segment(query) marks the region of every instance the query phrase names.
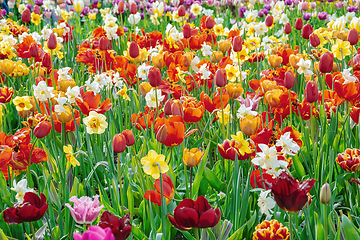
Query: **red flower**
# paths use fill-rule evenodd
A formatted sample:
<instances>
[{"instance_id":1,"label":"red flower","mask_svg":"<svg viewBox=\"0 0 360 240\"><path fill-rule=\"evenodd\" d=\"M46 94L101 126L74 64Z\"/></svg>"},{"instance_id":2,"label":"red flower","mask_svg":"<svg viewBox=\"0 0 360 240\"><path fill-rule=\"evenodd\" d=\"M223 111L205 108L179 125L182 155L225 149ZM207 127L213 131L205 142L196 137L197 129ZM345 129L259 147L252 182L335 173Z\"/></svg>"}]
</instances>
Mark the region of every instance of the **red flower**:
<instances>
[{"instance_id":1,"label":"red flower","mask_svg":"<svg viewBox=\"0 0 360 240\"><path fill-rule=\"evenodd\" d=\"M147 105L144 112L140 112L139 114L133 113L131 116L131 121L134 126L135 124L136 129L140 130L144 130L148 128L150 128L154 121L155 117L156 109L150 109ZM162 112L159 117L163 117L164 115Z\"/></svg>"},{"instance_id":2,"label":"red flower","mask_svg":"<svg viewBox=\"0 0 360 240\"><path fill-rule=\"evenodd\" d=\"M356 171L360 170L360 150L358 149L349 149L349 148L345 150L346 151L337 155L336 161L340 167L344 169L346 171Z\"/></svg>"},{"instance_id":3,"label":"red flower","mask_svg":"<svg viewBox=\"0 0 360 240\"><path fill-rule=\"evenodd\" d=\"M75 122L72 116L70 121L65 123L65 131L68 132L74 132L76 129L75 124ZM55 113L53 113L54 127L56 131L56 132L61 133L62 131L62 122L59 121ZM80 121L80 114L78 110L74 109L74 113L76 121L77 126L79 127Z\"/></svg>"},{"instance_id":4,"label":"red flower","mask_svg":"<svg viewBox=\"0 0 360 240\"><path fill-rule=\"evenodd\" d=\"M225 159L229 159L233 161L235 161L236 155L238 160L243 160L247 159L250 155L250 153L244 153L243 156L240 152L241 144L234 140L235 139L230 140L226 139L227 140L224 140L223 144L218 144L218 149L221 156Z\"/></svg>"},{"instance_id":5,"label":"red flower","mask_svg":"<svg viewBox=\"0 0 360 240\"><path fill-rule=\"evenodd\" d=\"M264 180L271 184L273 184L276 179L271 175L267 173L266 174L266 170L262 169L262 176L261 178L260 170L253 170L250 177L250 185L254 188L263 188L264 186L265 185L265 189L267 190L269 189L267 185L263 184ZM255 183L256 181L256 185Z\"/></svg>"},{"instance_id":6,"label":"red flower","mask_svg":"<svg viewBox=\"0 0 360 240\"><path fill-rule=\"evenodd\" d=\"M36 194L31 192L27 192L24 196L24 203L16 203L13 207L6 209L3 213L3 217L6 223L13 224L19 224L25 222L31 222L40 220L44 215L48 208L48 203L46 203L46 196L42 193L40 194L41 198Z\"/></svg>"},{"instance_id":7,"label":"red flower","mask_svg":"<svg viewBox=\"0 0 360 240\"><path fill-rule=\"evenodd\" d=\"M104 229L109 227L114 235L116 240L125 240L130 235L132 230L132 226L130 222L130 213L120 218L112 214L108 211L105 211L102 215L99 224L100 227Z\"/></svg>"},{"instance_id":8,"label":"red flower","mask_svg":"<svg viewBox=\"0 0 360 240\"><path fill-rule=\"evenodd\" d=\"M6 86L2 87L4 88L0 88L0 103L6 103L10 101L13 95L14 91L12 87L10 88L9 88Z\"/></svg>"},{"instance_id":9,"label":"red flower","mask_svg":"<svg viewBox=\"0 0 360 240\"><path fill-rule=\"evenodd\" d=\"M221 109L221 99L220 88L218 88L216 93L215 91L213 94L213 99L211 99L208 95L203 92L200 94L200 98L203 103L204 101L205 108L208 112L212 113L215 109ZM222 99L223 104L223 108L225 109L227 105L229 100L229 96L227 92L226 88L222 88L223 95Z\"/></svg>"},{"instance_id":10,"label":"red flower","mask_svg":"<svg viewBox=\"0 0 360 240\"><path fill-rule=\"evenodd\" d=\"M99 105L101 101L101 95L99 94L95 95L93 91L88 91L84 93L81 95L82 99L80 98L76 98L76 102L82 113L88 116L90 111L94 111L98 113L102 114L111 109L112 105L110 98L109 98L102 102L100 106Z\"/></svg>"},{"instance_id":11,"label":"red flower","mask_svg":"<svg viewBox=\"0 0 360 240\"><path fill-rule=\"evenodd\" d=\"M309 198L308 194L311 189L317 181L313 179L309 179L305 181L299 182L294 178L290 176L285 172L282 172L278 178L271 184L265 181L265 182L272 191L275 200L278 206L282 209L289 212L297 212L302 209L304 205L308 202Z\"/></svg>"},{"instance_id":12,"label":"red flower","mask_svg":"<svg viewBox=\"0 0 360 240\"><path fill-rule=\"evenodd\" d=\"M196 98L185 96L187 97L182 97L181 99L183 102L182 107L183 105L184 111L184 121L188 123L195 123L201 120L203 116L205 111L205 107L203 102L197 102Z\"/></svg>"},{"instance_id":13,"label":"red flower","mask_svg":"<svg viewBox=\"0 0 360 240\"><path fill-rule=\"evenodd\" d=\"M175 191L174 186L170 178L167 174L162 174L163 195L166 199L166 203L168 204L173 200ZM154 184L155 190L149 190L144 194L144 198L151 201L159 206L161 206L161 189L160 178L156 179Z\"/></svg>"},{"instance_id":14,"label":"red flower","mask_svg":"<svg viewBox=\"0 0 360 240\"><path fill-rule=\"evenodd\" d=\"M192 228L206 228L215 227L219 221L221 217L221 212L219 208L215 209L211 208L210 204L208 203L207 199L202 196L199 196L196 201L190 199L186 199L182 200L178 206L174 209L173 218L168 213L168 218L172 225L180 230L185 231L189 230Z\"/></svg>"}]
</instances>

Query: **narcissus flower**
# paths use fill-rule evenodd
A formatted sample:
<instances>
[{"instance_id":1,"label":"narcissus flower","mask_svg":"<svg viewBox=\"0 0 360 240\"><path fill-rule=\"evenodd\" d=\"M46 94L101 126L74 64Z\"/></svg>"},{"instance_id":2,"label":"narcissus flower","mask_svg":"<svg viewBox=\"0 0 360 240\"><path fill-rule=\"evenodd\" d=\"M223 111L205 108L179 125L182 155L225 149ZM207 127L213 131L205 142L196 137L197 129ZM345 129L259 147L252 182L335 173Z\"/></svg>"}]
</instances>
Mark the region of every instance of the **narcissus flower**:
<instances>
[{"instance_id":1,"label":"narcissus flower","mask_svg":"<svg viewBox=\"0 0 360 240\"><path fill-rule=\"evenodd\" d=\"M273 240L278 239L287 240L290 238L290 234L288 228L283 226L283 225L276 220L273 220L269 221L264 221L260 224L256 226L255 231L253 234L253 240Z\"/></svg>"},{"instance_id":2,"label":"narcissus flower","mask_svg":"<svg viewBox=\"0 0 360 240\"><path fill-rule=\"evenodd\" d=\"M129 213L124 216L120 218L112 214L108 211L105 211L102 215L100 220L99 225L102 229L110 228L115 237L115 240L125 240L130 235L132 230L132 226L130 222L131 218L130 217L130 213Z\"/></svg>"},{"instance_id":3,"label":"narcissus flower","mask_svg":"<svg viewBox=\"0 0 360 240\"><path fill-rule=\"evenodd\" d=\"M74 155L73 149L71 145L64 145L63 148L63 150L65 154L65 156L68 161L68 163L72 165L73 167L80 166L80 164L76 159Z\"/></svg>"},{"instance_id":4,"label":"narcissus flower","mask_svg":"<svg viewBox=\"0 0 360 240\"><path fill-rule=\"evenodd\" d=\"M345 150L346 151L337 155L336 161L340 167L344 169L346 171L359 171L360 169L360 150L358 149L351 149L349 148Z\"/></svg>"},{"instance_id":5,"label":"narcissus flower","mask_svg":"<svg viewBox=\"0 0 360 240\"><path fill-rule=\"evenodd\" d=\"M174 186L170 177L165 173L162 176L163 195L166 199L166 204L168 204L173 200L175 191ZM161 187L160 178L159 178L157 179L156 179L154 184L155 190L149 190L145 192L144 197L146 199L151 201L159 206L161 206Z\"/></svg>"},{"instance_id":6,"label":"narcissus flower","mask_svg":"<svg viewBox=\"0 0 360 240\"><path fill-rule=\"evenodd\" d=\"M86 129L88 134L93 134L93 133L97 134L101 134L105 132L105 130L108 126L108 124L106 121L106 116L102 114L100 114L94 111L90 111L89 116L83 119L85 126L86 124Z\"/></svg>"},{"instance_id":7,"label":"narcissus flower","mask_svg":"<svg viewBox=\"0 0 360 240\"><path fill-rule=\"evenodd\" d=\"M147 153L149 154L141 159L141 164L143 165L143 169L146 174L151 175L154 179L158 179L160 176L160 169L161 169L161 173L166 173L169 169L169 168L165 161L165 156L161 154L157 154L154 150L151 150Z\"/></svg>"},{"instance_id":8,"label":"narcissus flower","mask_svg":"<svg viewBox=\"0 0 360 240\"><path fill-rule=\"evenodd\" d=\"M350 47L351 47L349 42L347 41L343 41L339 39L336 39L336 43L331 47L331 50L334 55L338 60L342 60L347 56L351 54L351 52Z\"/></svg>"},{"instance_id":9,"label":"narcissus flower","mask_svg":"<svg viewBox=\"0 0 360 240\"><path fill-rule=\"evenodd\" d=\"M25 111L29 110L33 107L31 103L30 102L30 97L28 96L24 96L22 97L16 96L14 100L13 101L14 105L16 106L16 110L19 111Z\"/></svg>"}]
</instances>

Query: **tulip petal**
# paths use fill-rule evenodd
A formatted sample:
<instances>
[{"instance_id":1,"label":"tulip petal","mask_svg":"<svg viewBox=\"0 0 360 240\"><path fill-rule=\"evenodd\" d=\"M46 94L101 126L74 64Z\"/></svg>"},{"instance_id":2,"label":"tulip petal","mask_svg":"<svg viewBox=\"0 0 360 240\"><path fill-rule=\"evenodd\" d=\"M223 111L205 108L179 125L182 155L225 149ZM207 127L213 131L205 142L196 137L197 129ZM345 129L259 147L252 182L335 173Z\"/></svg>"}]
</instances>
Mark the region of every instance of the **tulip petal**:
<instances>
[{"instance_id":1,"label":"tulip petal","mask_svg":"<svg viewBox=\"0 0 360 240\"><path fill-rule=\"evenodd\" d=\"M199 220L199 216L198 212L194 209L193 208L183 207L179 208L177 207L174 211L174 217L179 225L184 228L188 228L197 227L198 225Z\"/></svg>"}]
</instances>

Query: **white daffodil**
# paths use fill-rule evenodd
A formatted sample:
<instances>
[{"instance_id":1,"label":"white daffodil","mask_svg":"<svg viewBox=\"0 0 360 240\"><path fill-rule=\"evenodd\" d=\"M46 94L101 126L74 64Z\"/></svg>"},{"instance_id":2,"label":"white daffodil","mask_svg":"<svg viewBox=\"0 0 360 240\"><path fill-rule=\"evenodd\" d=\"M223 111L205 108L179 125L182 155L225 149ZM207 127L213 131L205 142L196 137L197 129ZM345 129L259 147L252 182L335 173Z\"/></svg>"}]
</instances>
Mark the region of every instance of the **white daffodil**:
<instances>
[{"instance_id":1,"label":"white daffodil","mask_svg":"<svg viewBox=\"0 0 360 240\"><path fill-rule=\"evenodd\" d=\"M213 52L211 46L206 43L203 43L202 46L201 50L204 57L205 56L209 56L213 54Z\"/></svg>"},{"instance_id":2,"label":"white daffodil","mask_svg":"<svg viewBox=\"0 0 360 240\"><path fill-rule=\"evenodd\" d=\"M61 93L60 92L57 98L57 102L58 104L54 106L54 111L59 114L63 113L64 112L65 112L64 104L67 102L67 98L65 97L61 97Z\"/></svg>"},{"instance_id":3,"label":"white daffodil","mask_svg":"<svg viewBox=\"0 0 360 240\"><path fill-rule=\"evenodd\" d=\"M350 83L351 82L356 82L357 80L358 79L349 72L353 69L351 68L347 68L349 69L344 69L342 73L344 80L345 78L344 84Z\"/></svg>"},{"instance_id":4,"label":"white daffodil","mask_svg":"<svg viewBox=\"0 0 360 240\"><path fill-rule=\"evenodd\" d=\"M138 74L139 78L146 79L149 71L151 67L150 65L146 65L146 63L141 64L138 68Z\"/></svg>"},{"instance_id":5,"label":"white daffodil","mask_svg":"<svg viewBox=\"0 0 360 240\"><path fill-rule=\"evenodd\" d=\"M10 189L18 193L17 194L15 197L18 202L21 203L23 202L25 193L29 192L33 192L34 190L27 187L27 179L24 179L20 180L17 184L16 179L14 179L13 182L13 188Z\"/></svg>"},{"instance_id":6,"label":"white daffodil","mask_svg":"<svg viewBox=\"0 0 360 240\"><path fill-rule=\"evenodd\" d=\"M267 196L270 192L272 190L269 190L265 191L261 191L260 195L258 199L258 206L260 207L260 211L267 216L272 215L269 213L273 212L270 210L275 207L276 204L273 198Z\"/></svg>"},{"instance_id":7,"label":"white daffodil","mask_svg":"<svg viewBox=\"0 0 360 240\"><path fill-rule=\"evenodd\" d=\"M306 61L302 58L301 58L297 65L299 66L298 70L296 71L300 74L304 74L306 76L310 76L314 74L310 69L311 67L311 60L306 60Z\"/></svg>"},{"instance_id":8,"label":"white daffodil","mask_svg":"<svg viewBox=\"0 0 360 240\"><path fill-rule=\"evenodd\" d=\"M62 68L58 70L58 78L61 80L68 80L72 79L72 78L69 72L72 69L69 67L64 67L66 68Z\"/></svg>"},{"instance_id":9,"label":"white daffodil","mask_svg":"<svg viewBox=\"0 0 360 240\"><path fill-rule=\"evenodd\" d=\"M161 94L161 90L159 89L157 89L157 105L156 102L156 97L155 90L152 88L146 95L145 97L147 106L150 107L156 108L156 106L160 106L160 102L163 101L164 97L166 97Z\"/></svg>"},{"instance_id":10,"label":"white daffodil","mask_svg":"<svg viewBox=\"0 0 360 240\"><path fill-rule=\"evenodd\" d=\"M287 166L287 162L283 161L279 161L277 158L277 153L276 146L273 146L269 148L267 145L263 144L259 144L259 148L261 149L261 152L257 152L255 157L252 161L253 164L259 166L264 169L275 169L280 167Z\"/></svg>"},{"instance_id":11,"label":"white daffodil","mask_svg":"<svg viewBox=\"0 0 360 240\"><path fill-rule=\"evenodd\" d=\"M282 147L282 150L281 150L284 154L291 155L293 156L299 152L300 148L298 144L291 138L290 137L290 132L287 132L283 135L281 135L280 139L276 142L276 146L281 147Z\"/></svg>"},{"instance_id":12,"label":"white daffodil","mask_svg":"<svg viewBox=\"0 0 360 240\"><path fill-rule=\"evenodd\" d=\"M80 95L80 88L77 86L76 86L72 88L69 86L67 90L66 95L68 98L68 102L72 104L73 103L75 103L75 99Z\"/></svg>"},{"instance_id":13,"label":"white daffodil","mask_svg":"<svg viewBox=\"0 0 360 240\"><path fill-rule=\"evenodd\" d=\"M241 105L237 112L237 116L239 119L244 118L248 115L252 115L255 116L259 114L257 112L252 110L252 106L248 107L244 106L246 105Z\"/></svg>"},{"instance_id":14,"label":"white daffodil","mask_svg":"<svg viewBox=\"0 0 360 240\"><path fill-rule=\"evenodd\" d=\"M33 85L33 89L35 98L39 100L40 101L46 101L54 96L52 93L52 92L54 88L52 87L48 87L45 81L40 81L37 86L35 85Z\"/></svg>"}]
</instances>

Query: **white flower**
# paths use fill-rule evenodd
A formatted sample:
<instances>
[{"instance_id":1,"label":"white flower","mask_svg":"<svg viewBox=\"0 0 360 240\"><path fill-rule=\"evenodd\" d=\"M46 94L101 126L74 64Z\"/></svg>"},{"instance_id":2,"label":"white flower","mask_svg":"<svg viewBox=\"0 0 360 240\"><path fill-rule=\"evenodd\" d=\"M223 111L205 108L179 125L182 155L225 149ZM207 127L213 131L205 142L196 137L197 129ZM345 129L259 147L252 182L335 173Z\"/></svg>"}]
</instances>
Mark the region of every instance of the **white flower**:
<instances>
[{"instance_id":1,"label":"white flower","mask_svg":"<svg viewBox=\"0 0 360 240\"><path fill-rule=\"evenodd\" d=\"M306 60L306 61L302 58L301 58L297 65L299 66L298 70L296 71L300 74L304 74L305 76L309 76L313 75L313 73L310 69L311 65L311 61L310 60Z\"/></svg>"},{"instance_id":2,"label":"white flower","mask_svg":"<svg viewBox=\"0 0 360 240\"><path fill-rule=\"evenodd\" d=\"M254 26L254 28L255 32L259 35L264 35L268 30L268 29L264 22L260 22Z\"/></svg>"},{"instance_id":3,"label":"white flower","mask_svg":"<svg viewBox=\"0 0 360 240\"><path fill-rule=\"evenodd\" d=\"M199 70L197 66L199 64L200 60L201 59L197 56L195 56L191 62L190 65L192 70L196 72Z\"/></svg>"},{"instance_id":4,"label":"white flower","mask_svg":"<svg viewBox=\"0 0 360 240\"><path fill-rule=\"evenodd\" d=\"M252 115L255 116L259 114L255 111L252 111L252 106L248 107L247 108L244 104L242 105L241 105L237 112L237 116L239 119L244 118L248 115Z\"/></svg>"},{"instance_id":5,"label":"white flower","mask_svg":"<svg viewBox=\"0 0 360 240\"><path fill-rule=\"evenodd\" d=\"M217 24L223 24L224 22L224 18L218 17L220 18L216 18L214 19Z\"/></svg>"},{"instance_id":6,"label":"white flower","mask_svg":"<svg viewBox=\"0 0 360 240\"><path fill-rule=\"evenodd\" d=\"M67 102L67 98L65 97L61 97L61 93L60 92L57 98L57 102L58 104L54 106L54 109L56 113L60 114L64 112L65 112L64 104Z\"/></svg>"},{"instance_id":7,"label":"white flower","mask_svg":"<svg viewBox=\"0 0 360 240\"><path fill-rule=\"evenodd\" d=\"M256 156L252 161L253 164L259 166L264 169L275 169L282 166L282 165L287 165L287 162L281 164L280 166L280 162L284 162L285 161L278 161L277 158L277 153L276 146L272 146L270 149L267 145L263 144L259 144L259 148L261 149L261 152L257 152L256 155Z\"/></svg>"},{"instance_id":8,"label":"white flower","mask_svg":"<svg viewBox=\"0 0 360 240\"><path fill-rule=\"evenodd\" d=\"M222 198L226 196L226 194L221 191L219 191L221 192L217 194L219 198Z\"/></svg>"},{"instance_id":9,"label":"white flower","mask_svg":"<svg viewBox=\"0 0 360 240\"><path fill-rule=\"evenodd\" d=\"M53 32L51 28L48 28L46 25L42 30L41 32L42 36L43 39L46 40L49 38L51 33Z\"/></svg>"},{"instance_id":10,"label":"white flower","mask_svg":"<svg viewBox=\"0 0 360 240\"><path fill-rule=\"evenodd\" d=\"M284 154L291 155L293 156L299 152L300 148L296 142L291 138L290 137L290 132L286 132L285 134L281 136L279 140L276 142L276 146L281 147L282 147L282 151Z\"/></svg>"},{"instance_id":11,"label":"white flower","mask_svg":"<svg viewBox=\"0 0 360 240\"><path fill-rule=\"evenodd\" d=\"M58 72L58 78L62 80L71 80L72 78L70 74L69 75L69 71L72 69L69 67L64 67L66 68L59 69Z\"/></svg>"},{"instance_id":12,"label":"white flower","mask_svg":"<svg viewBox=\"0 0 360 240\"><path fill-rule=\"evenodd\" d=\"M69 86L67 90L66 95L68 98L68 102L72 104L73 103L75 103L75 99L80 95L80 88L77 86L76 86L72 88Z\"/></svg>"},{"instance_id":13,"label":"white flower","mask_svg":"<svg viewBox=\"0 0 360 240\"><path fill-rule=\"evenodd\" d=\"M194 14L196 16L200 15L202 11L202 7L203 6L199 5L200 4L196 2L192 4L190 10L190 12Z\"/></svg>"},{"instance_id":14,"label":"white flower","mask_svg":"<svg viewBox=\"0 0 360 240\"><path fill-rule=\"evenodd\" d=\"M135 25L138 24L141 19L141 16L139 12L135 13L137 14L130 14L129 18L128 16L128 21L131 25Z\"/></svg>"},{"instance_id":15,"label":"white flower","mask_svg":"<svg viewBox=\"0 0 360 240\"><path fill-rule=\"evenodd\" d=\"M16 44L17 42L17 40L11 35L4 35L2 41L3 42L7 42L12 46Z\"/></svg>"},{"instance_id":16,"label":"white flower","mask_svg":"<svg viewBox=\"0 0 360 240\"><path fill-rule=\"evenodd\" d=\"M207 9L203 8L203 11L202 11L204 15L209 16L213 16L214 11L211 9Z\"/></svg>"},{"instance_id":17,"label":"white flower","mask_svg":"<svg viewBox=\"0 0 360 240\"><path fill-rule=\"evenodd\" d=\"M89 79L89 80L85 82L87 91L93 91L95 95L99 93L101 89L99 83L95 81L91 82L91 79Z\"/></svg>"},{"instance_id":18,"label":"white flower","mask_svg":"<svg viewBox=\"0 0 360 240\"><path fill-rule=\"evenodd\" d=\"M17 184L16 179L14 179L13 182L13 188L10 189L18 193L17 194L15 197L18 202L21 203L23 202L25 193L29 192L33 192L35 190L28 188L27 187L27 179L24 179L20 180Z\"/></svg>"},{"instance_id":19,"label":"white flower","mask_svg":"<svg viewBox=\"0 0 360 240\"><path fill-rule=\"evenodd\" d=\"M345 84L352 82L356 82L357 80L357 78L350 73L350 72L352 68L347 68L349 69L344 69L342 73L343 76L345 80L344 83Z\"/></svg>"},{"instance_id":20,"label":"white flower","mask_svg":"<svg viewBox=\"0 0 360 240\"><path fill-rule=\"evenodd\" d=\"M285 171L284 169L280 168L276 170L272 169L268 169L266 172L267 174L272 175L272 179L273 177L274 179L280 176L280 174L284 171Z\"/></svg>"},{"instance_id":21,"label":"white flower","mask_svg":"<svg viewBox=\"0 0 360 240\"><path fill-rule=\"evenodd\" d=\"M36 98L40 101L46 101L46 100L51 98L55 95L52 94L52 92L54 88L52 87L48 87L45 81L40 81L37 86L35 85L33 85L33 89L35 98Z\"/></svg>"},{"instance_id":22,"label":"white flower","mask_svg":"<svg viewBox=\"0 0 360 240\"><path fill-rule=\"evenodd\" d=\"M199 70L200 74L201 72L202 74L201 80L202 79L206 80L209 79L212 73L212 72L208 70L206 64L205 64L201 65L201 66Z\"/></svg>"},{"instance_id":23,"label":"white flower","mask_svg":"<svg viewBox=\"0 0 360 240\"><path fill-rule=\"evenodd\" d=\"M150 107L156 108L157 105L159 106L160 106L160 102L163 101L164 97L166 97L161 94L161 90L159 89L157 89L157 104L156 103L156 97L155 90L152 88L146 95L145 97L147 106Z\"/></svg>"},{"instance_id":24,"label":"white flower","mask_svg":"<svg viewBox=\"0 0 360 240\"><path fill-rule=\"evenodd\" d=\"M212 55L212 50L211 46L207 45L206 42L202 44L202 49L201 49L203 56L208 56Z\"/></svg>"},{"instance_id":25,"label":"white flower","mask_svg":"<svg viewBox=\"0 0 360 240\"><path fill-rule=\"evenodd\" d=\"M289 19L287 15L288 14L283 13L280 18L279 21L279 23L285 25L288 21L289 23Z\"/></svg>"},{"instance_id":26,"label":"white flower","mask_svg":"<svg viewBox=\"0 0 360 240\"><path fill-rule=\"evenodd\" d=\"M43 2L43 6L44 10L49 11L53 9L54 8L51 1L50 0L46 0Z\"/></svg>"},{"instance_id":27,"label":"white flower","mask_svg":"<svg viewBox=\"0 0 360 240\"><path fill-rule=\"evenodd\" d=\"M151 67L149 64L147 67L146 63L141 64L138 68L138 74L139 78L146 79L149 71Z\"/></svg>"},{"instance_id":28,"label":"white flower","mask_svg":"<svg viewBox=\"0 0 360 240\"><path fill-rule=\"evenodd\" d=\"M258 199L258 206L260 207L260 211L267 216L272 215L269 213L273 211L270 210L275 207L276 204L273 198L269 197L267 197L271 190L266 190L268 191L261 191L260 195Z\"/></svg>"}]
</instances>

